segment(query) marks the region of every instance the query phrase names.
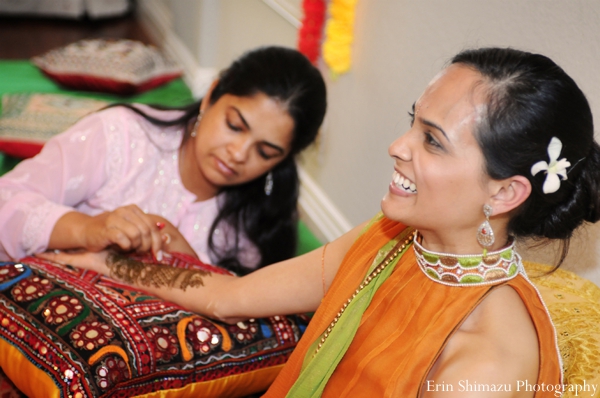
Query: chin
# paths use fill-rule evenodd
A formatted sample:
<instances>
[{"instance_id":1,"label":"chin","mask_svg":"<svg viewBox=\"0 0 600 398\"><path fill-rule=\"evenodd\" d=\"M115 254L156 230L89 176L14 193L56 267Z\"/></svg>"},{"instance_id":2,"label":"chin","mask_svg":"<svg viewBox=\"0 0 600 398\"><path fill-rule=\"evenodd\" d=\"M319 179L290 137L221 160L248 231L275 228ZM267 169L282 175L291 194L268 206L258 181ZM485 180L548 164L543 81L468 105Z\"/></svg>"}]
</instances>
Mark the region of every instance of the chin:
<instances>
[{"instance_id":1,"label":"chin","mask_svg":"<svg viewBox=\"0 0 600 398\"><path fill-rule=\"evenodd\" d=\"M407 224L403 220L400 210L399 212L397 207L390 199L387 193L386 196L382 199L381 204L381 210L385 217L391 220L401 222Z\"/></svg>"},{"instance_id":2,"label":"chin","mask_svg":"<svg viewBox=\"0 0 600 398\"><path fill-rule=\"evenodd\" d=\"M393 221L399 222L405 225L405 226L416 227L421 224L428 215L424 214L405 202L401 203L398 203L393 195L386 194L381 202L381 210L385 217Z\"/></svg>"}]
</instances>

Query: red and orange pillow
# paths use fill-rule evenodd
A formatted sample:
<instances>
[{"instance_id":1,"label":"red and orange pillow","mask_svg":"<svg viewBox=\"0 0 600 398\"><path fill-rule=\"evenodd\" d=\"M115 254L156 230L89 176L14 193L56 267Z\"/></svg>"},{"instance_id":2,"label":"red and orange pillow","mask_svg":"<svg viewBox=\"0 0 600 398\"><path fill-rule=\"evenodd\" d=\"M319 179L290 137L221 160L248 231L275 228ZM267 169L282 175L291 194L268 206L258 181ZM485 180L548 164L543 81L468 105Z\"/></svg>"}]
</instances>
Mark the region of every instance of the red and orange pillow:
<instances>
[{"instance_id":1,"label":"red and orange pillow","mask_svg":"<svg viewBox=\"0 0 600 398\"><path fill-rule=\"evenodd\" d=\"M30 257L18 262L0 262L0 366L17 387L29 397L116 397L153 396L155 392L162 397L179 396L184 393L204 397L240 397L266 390L285 362L305 329L309 319L306 315L282 316L251 320L230 325L212 320L92 272L54 264L37 258ZM185 255L173 254L168 260L168 266L204 269L213 272L226 272L219 268L203 264Z\"/></svg>"}]
</instances>

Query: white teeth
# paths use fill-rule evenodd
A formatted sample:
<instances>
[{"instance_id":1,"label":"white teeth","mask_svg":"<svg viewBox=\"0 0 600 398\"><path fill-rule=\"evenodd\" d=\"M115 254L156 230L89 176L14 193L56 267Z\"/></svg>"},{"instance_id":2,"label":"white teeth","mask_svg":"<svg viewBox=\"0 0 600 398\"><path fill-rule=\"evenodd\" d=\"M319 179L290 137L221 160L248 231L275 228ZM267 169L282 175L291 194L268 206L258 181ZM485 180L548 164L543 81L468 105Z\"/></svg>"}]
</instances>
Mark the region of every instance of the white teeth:
<instances>
[{"instance_id":1,"label":"white teeth","mask_svg":"<svg viewBox=\"0 0 600 398\"><path fill-rule=\"evenodd\" d=\"M417 191L415 183L414 183L407 178L398 173L399 172L394 171L393 176L393 182L396 187L410 193L416 193Z\"/></svg>"}]
</instances>

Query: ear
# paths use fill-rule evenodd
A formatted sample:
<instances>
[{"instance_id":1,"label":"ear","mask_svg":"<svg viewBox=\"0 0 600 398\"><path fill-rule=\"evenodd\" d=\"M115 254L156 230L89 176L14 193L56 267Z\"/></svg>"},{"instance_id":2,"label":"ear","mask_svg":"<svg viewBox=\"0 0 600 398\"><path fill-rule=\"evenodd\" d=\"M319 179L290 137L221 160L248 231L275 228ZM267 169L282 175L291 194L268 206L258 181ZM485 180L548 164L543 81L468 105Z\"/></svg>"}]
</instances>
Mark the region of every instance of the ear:
<instances>
[{"instance_id":1,"label":"ear","mask_svg":"<svg viewBox=\"0 0 600 398\"><path fill-rule=\"evenodd\" d=\"M200 111L203 112L209 107L211 96L214 89L218 83L220 79L215 79L211 84L209 88L203 98L200 107Z\"/></svg>"},{"instance_id":2,"label":"ear","mask_svg":"<svg viewBox=\"0 0 600 398\"><path fill-rule=\"evenodd\" d=\"M502 180L493 180L490 182L492 191L492 195L490 199L490 204L493 209L493 215L507 214L518 207L530 196L532 188L529 180L523 176L518 175Z\"/></svg>"}]
</instances>

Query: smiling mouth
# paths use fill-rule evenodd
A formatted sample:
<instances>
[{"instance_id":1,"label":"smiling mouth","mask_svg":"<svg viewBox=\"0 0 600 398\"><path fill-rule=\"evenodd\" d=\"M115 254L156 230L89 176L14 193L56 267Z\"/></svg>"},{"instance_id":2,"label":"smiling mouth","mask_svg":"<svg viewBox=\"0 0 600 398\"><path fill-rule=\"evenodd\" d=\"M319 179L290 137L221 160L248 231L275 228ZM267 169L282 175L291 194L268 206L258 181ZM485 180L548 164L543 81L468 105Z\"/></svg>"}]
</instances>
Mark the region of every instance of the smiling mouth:
<instances>
[{"instance_id":1,"label":"smiling mouth","mask_svg":"<svg viewBox=\"0 0 600 398\"><path fill-rule=\"evenodd\" d=\"M414 194L417 193L417 189L415 183L410 180L399 173L395 171L394 170L393 177L393 183L395 187L408 193Z\"/></svg>"}]
</instances>

